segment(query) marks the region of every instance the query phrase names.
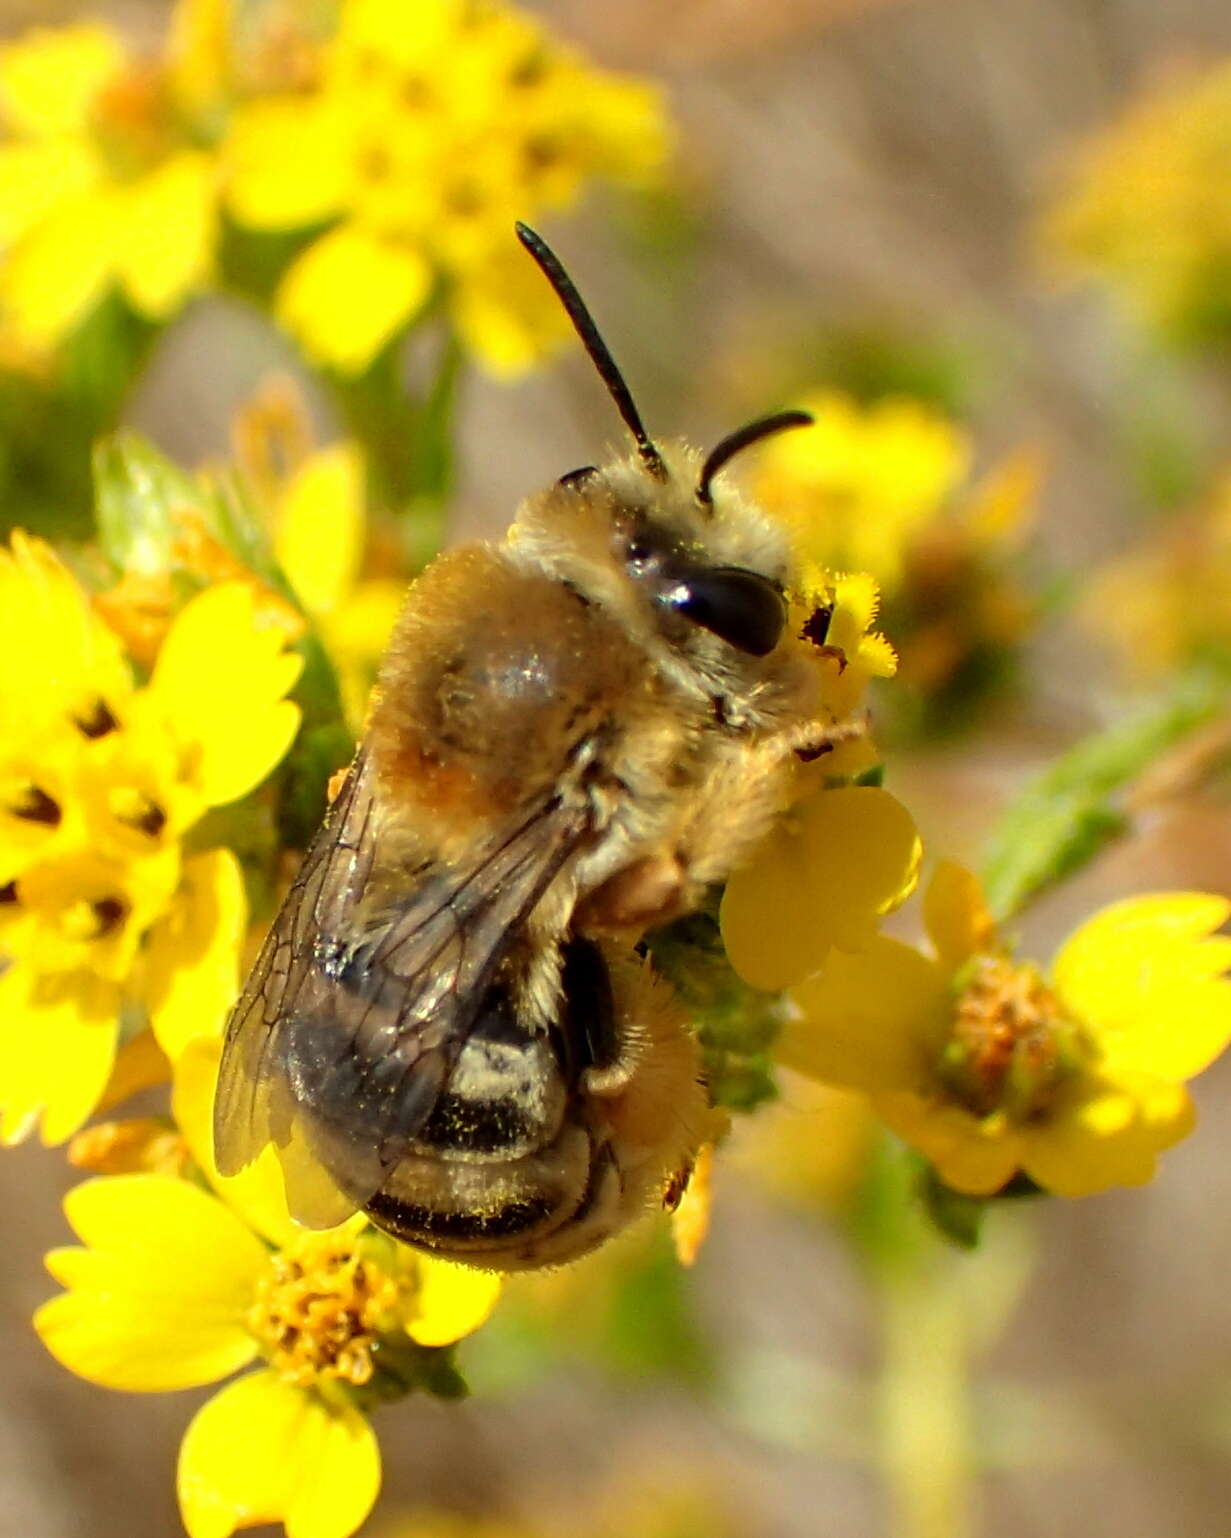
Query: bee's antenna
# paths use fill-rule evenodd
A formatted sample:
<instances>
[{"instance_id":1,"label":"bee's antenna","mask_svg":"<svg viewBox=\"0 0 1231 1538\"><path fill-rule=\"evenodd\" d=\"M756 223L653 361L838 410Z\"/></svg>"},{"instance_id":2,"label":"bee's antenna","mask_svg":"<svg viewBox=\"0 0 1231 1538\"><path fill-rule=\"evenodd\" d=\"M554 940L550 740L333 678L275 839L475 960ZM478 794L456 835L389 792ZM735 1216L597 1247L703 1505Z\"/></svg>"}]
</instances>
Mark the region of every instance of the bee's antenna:
<instances>
[{"instance_id":1,"label":"bee's antenna","mask_svg":"<svg viewBox=\"0 0 1231 1538\"><path fill-rule=\"evenodd\" d=\"M815 419L808 412L800 410L786 410L758 419L727 435L712 449L704 461L696 491L696 497L704 506L711 503L711 484L714 478L730 459L746 448L767 437L783 430L811 425Z\"/></svg>"},{"instance_id":2,"label":"bee's antenna","mask_svg":"<svg viewBox=\"0 0 1231 1538\"><path fill-rule=\"evenodd\" d=\"M646 469L656 480L667 480L667 470L659 451L647 433L631 394L584 301L556 255L537 232L519 221L514 227L518 238L543 272L559 298L636 444L639 455Z\"/></svg>"}]
</instances>

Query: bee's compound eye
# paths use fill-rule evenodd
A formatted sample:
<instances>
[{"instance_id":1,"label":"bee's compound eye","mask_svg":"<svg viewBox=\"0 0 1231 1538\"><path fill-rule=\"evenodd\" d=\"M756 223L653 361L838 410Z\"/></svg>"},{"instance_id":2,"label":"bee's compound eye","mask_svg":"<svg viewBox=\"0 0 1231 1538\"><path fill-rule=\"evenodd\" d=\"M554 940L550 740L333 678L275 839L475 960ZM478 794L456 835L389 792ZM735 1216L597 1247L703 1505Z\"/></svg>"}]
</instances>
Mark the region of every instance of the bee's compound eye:
<instances>
[{"instance_id":1,"label":"bee's compound eye","mask_svg":"<svg viewBox=\"0 0 1231 1538\"><path fill-rule=\"evenodd\" d=\"M782 593L774 583L756 573L737 568L718 568L693 574L671 596L669 601L676 610L729 644L751 656L766 656L777 645L785 625L786 609Z\"/></svg>"},{"instance_id":2,"label":"bee's compound eye","mask_svg":"<svg viewBox=\"0 0 1231 1538\"><path fill-rule=\"evenodd\" d=\"M592 477L599 473L597 467L592 465L586 465L573 470L559 477L557 484L563 487L572 488L579 487Z\"/></svg>"}]
</instances>

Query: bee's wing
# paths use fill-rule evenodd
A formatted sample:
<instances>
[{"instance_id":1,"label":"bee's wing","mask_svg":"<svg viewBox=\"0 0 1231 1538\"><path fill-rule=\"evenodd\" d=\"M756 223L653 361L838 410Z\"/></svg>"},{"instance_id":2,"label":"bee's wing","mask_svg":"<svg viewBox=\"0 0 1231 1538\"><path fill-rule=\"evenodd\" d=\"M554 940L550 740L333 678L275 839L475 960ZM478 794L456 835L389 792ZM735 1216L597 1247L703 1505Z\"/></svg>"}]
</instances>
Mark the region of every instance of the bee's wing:
<instances>
[{"instance_id":1,"label":"bee's wing","mask_svg":"<svg viewBox=\"0 0 1231 1538\"><path fill-rule=\"evenodd\" d=\"M277 1144L292 1214L311 1226L330 1226L370 1200L430 1113L512 938L586 829L581 815L549 799L524 809L463 868L427 865L408 879L406 891L374 917L361 918L358 909L374 866L377 838L372 778L362 753L348 775L268 936L229 1023L215 1103L215 1143L218 1166L225 1175L240 1169L269 1142Z\"/></svg>"}]
</instances>

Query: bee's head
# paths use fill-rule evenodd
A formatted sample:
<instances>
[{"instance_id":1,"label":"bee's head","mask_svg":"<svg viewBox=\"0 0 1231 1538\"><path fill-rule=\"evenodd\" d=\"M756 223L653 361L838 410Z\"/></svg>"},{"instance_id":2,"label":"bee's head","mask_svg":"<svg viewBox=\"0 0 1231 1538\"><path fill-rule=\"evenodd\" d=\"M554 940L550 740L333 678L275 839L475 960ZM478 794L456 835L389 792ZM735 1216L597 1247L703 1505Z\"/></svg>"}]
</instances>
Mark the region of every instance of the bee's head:
<instances>
[{"instance_id":1,"label":"bee's head","mask_svg":"<svg viewBox=\"0 0 1231 1538\"><path fill-rule=\"evenodd\" d=\"M775 650L785 626L788 552L782 532L734 490L718 482L719 473L737 453L771 434L812 422L805 411L785 411L761 418L726 436L704 458L682 443L659 445L649 437L631 395L588 310L557 257L535 232L518 224L517 235L554 287L634 440L635 455L606 466L584 466L562 476L552 488L526 505L514 529L514 542L532 545L536 557L586 597L617 609L633 628L658 630L670 643L692 649L691 639L709 635L744 656L761 657Z\"/></svg>"}]
</instances>

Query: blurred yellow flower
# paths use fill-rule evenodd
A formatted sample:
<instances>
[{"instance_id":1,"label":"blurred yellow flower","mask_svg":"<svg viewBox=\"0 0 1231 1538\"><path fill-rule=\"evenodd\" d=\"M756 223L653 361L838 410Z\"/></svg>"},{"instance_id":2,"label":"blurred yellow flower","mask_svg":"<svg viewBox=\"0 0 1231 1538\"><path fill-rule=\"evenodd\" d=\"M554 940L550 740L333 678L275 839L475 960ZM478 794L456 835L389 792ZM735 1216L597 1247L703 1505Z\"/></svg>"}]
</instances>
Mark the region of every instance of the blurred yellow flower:
<instances>
[{"instance_id":1,"label":"blurred yellow flower","mask_svg":"<svg viewBox=\"0 0 1231 1538\"><path fill-rule=\"evenodd\" d=\"M292 382L275 377L235 419L236 457L248 488L268 522L277 561L307 614L311 616L336 672L347 722L356 733L361 730L372 685L406 592L407 582L399 577L363 574L369 543L365 461L359 445L350 440L315 448L306 404Z\"/></svg>"},{"instance_id":2,"label":"blurred yellow flower","mask_svg":"<svg viewBox=\"0 0 1231 1538\"><path fill-rule=\"evenodd\" d=\"M342 0L335 37L322 49L315 88L255 99L238 110L224 148L229 209L240 223L261 230L307 230L325 224L284 274L276 300L277 314L314 360L347 375L361 372L420 312L439 286L462 341L492 372L508 375L527 368L568 332L567 319L509 239L513 221L572 204L590 178L641 182L658 172L667 152L667 125L657 93L645 83L596 70L512 6L423 0L410 27L397 0Z\"/></svg>"},{"instance_id":3,"label":"blurred yellow flower","mask_svg":"<svg viewBox=\"0 0 1231 1538\"><path fill-rule=\"evenodd\" d=\"M866 406L835 391L817 391L800 402L816 417L812 428L770 439L761 454L752 485L762 504L791 530L800 559L825 567L870 571L885 598L885 623L902 655L901 682L934 706L937 725L957 719L961 707L999 680L1011 652L1027 631L1037 606L1012 569L1029 526L1041 471L1039 456L1025 449L1007 457L973 484L968 483L972 451L967 433L937 409L908 398L888 398Z\"/></svg>"},{"instance_id":4,"label":"blurred yellow flower","mask_svg":"<svg viewBox=\"0 0 1231 1538\"><path fill-rule=\"evenodd\" d=\"M1063 273L1097 278L1114 287L1146 321L1185 337L1226 336L1228 284L1231 280L1231 63L1224 61L1200 74L1181 74L1155 93L1133 104L1117 121L1078 147L1064 185L1040 232L1046 256Z\"/></svg>"},{"instance_id":5,"label":"blurred yellow flower","mask_svg":"<svg viewBox=\"0 0 1231 1538\"><path fill-rule=\"evenodd\" d=\"M1127 899L1102 910L1074 932L1056 954L1048 981L1033 965L1015 960L997 935L973 875L947 862L937 870L924 904L933 955L881 936L857 953L832 952L819 972L790 992L797 1014L778 1044L781 1060L792 1069L864 1092L887 1125L926 1155L947 1185L965 1194L992 1195L1020 1171L1056 1195L1076 1196L1152 1179L1158 1153L1187 1135L1195 1117L1184 1082L1207 1067L1231 1039L1231 939L1211 935L1231 914L1231 901L1202 893L1169 893Z\"/></svg>"},{"instance_id":6,"label":"blurred yellow flower","mask_svg":"<svg viewBox=\"0 0 1231 1538\"><path fill-rule=\"evenodd\" d=\"M1090 631L1112 641L1127 667L1137 675L1158 676L1203 656L1225 660L1231 653L1231 473L1225 472L1203 505L1155 530L1124 555L1094 575L1082 604L1082 617Z\"/></svg>"},{"instance_id":7,"label":"blurred yellow flower","mask_svg":"<svg viewBox=\"0 0 1231 1538\"><path fill-rule=\"evenodd\" d=\"M131 55L118 34L99 22L32 32L0 48L0 329L15 347L46 353L66 338L114 288L139 315L163 322L210 279L217 234L217 174L206 121L215 93L204 84L204 60L192 49L210 46L210 31L196 24L206 9L218 10L216 0L184 0L173 19L178 45L164 60Z\"/></svg>"},{"instance_id":8,"label":"blurred yellow flower","mask_svg":"<svg viewBox=\"0 0 1231 1538\"><path fill-rule=\"evenodd\" d=\"M902 578L906 547L915 535L944 511L969 472L972 451L967 435L939 410L909 398L890 398L865 406L836 391L815 391L798 402L815 417L811 428L771 438L760 456L753 489L763 506L792 530L800 555L834 569L870 571L885 594L896 590Z\"/></svg>"},{"instance_id":9,"label":"blurred yellow flower","mask_svg":"<svg viewBox=\"0 0 1231 1538\"><path fill-rule=\"evenodd\" d=\"M47 1267L66 1290L37 1311L34 1325L53 1356L88 1381L128 1391L164 1391L214 1382L256 1362L257 1369L222 1388L192 1419L181 1447L178 1483L182 1515L191 1538L225 1538L238 1527L281 1521L291 1538L346 1538L365 1518L379 1489L381 1456L365 1412L430 1381L430 1350L456 1341L482 1324L500 1293L498 1278L421 1256L354 1219L325 1233L298 1229L287 1214L274 1159L244 1171L241 1208L187 1181L160 1174L114 1175L92 1180L68 1193L64 1209L84 1247L52 1251ZM208 1123L218 1052L200 1041L177 1064L176 1107L187 1142L216 1191L234 1187L211 1164Z\"/></svg>"},{"instance_id":10,"label":"blurred yellow flower","mask_svg":"<svg viewBox=\"0 0 1231 1538\"><path fill-rule=\"evenodd\" d=\"M298 726L298 708L284 698L302 666L276 630L257 628L251 589L239 582L209 588L188 603L172 623L146 686L138 687L116 643L95 616L86 595L46 545L17 533L0 561L0 713L0 956L0 1141L17 1141L41 1118L43 1140L54 1143L72 1134L101 1102L121 1038L148 1023L172 1058L198 1033L217 1031L235 992L246 907L239 864L226 848L186 854L181 839L209 808L242 797L263 780L287 750ZM31 677L51 680L41 693L31 688Z\"/></svg>"}]
</instances>

